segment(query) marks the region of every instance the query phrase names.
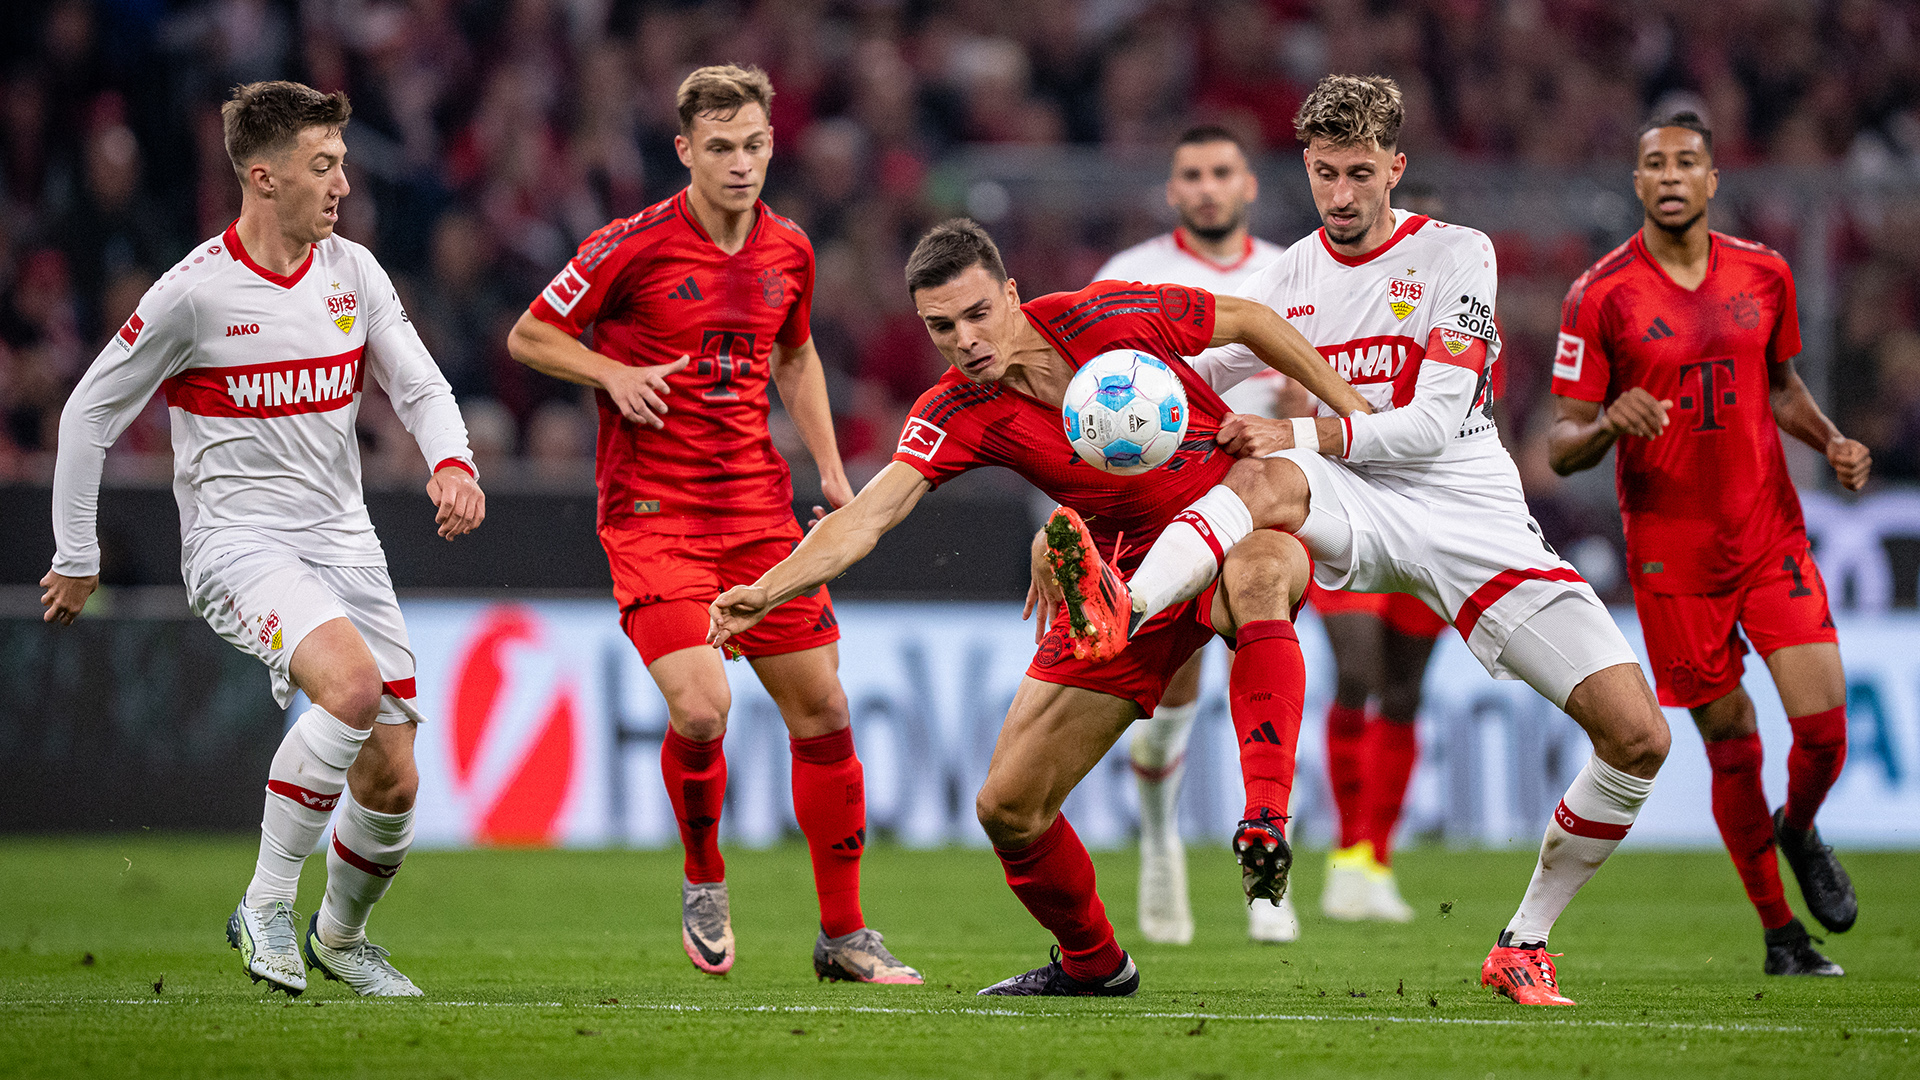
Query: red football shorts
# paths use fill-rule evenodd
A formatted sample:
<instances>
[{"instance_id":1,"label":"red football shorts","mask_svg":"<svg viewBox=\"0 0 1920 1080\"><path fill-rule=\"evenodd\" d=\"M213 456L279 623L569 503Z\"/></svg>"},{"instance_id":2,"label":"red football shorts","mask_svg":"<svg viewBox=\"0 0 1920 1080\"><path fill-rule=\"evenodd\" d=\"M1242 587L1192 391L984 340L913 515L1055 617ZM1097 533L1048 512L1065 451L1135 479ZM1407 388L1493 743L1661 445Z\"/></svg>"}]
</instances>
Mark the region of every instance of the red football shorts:
<instances>
[{"instance_id":1,"label":"red football shorts","mask_svg":"<svg viewBox=\"0 0 1920 1080\"><path fill-rule=\"evenodd\" d=\"M796 521L756 532L683 537L638 529L601 529L599 536L608 557L623 628L647 665L674 651L705 645L709 626L709 606L724 588L750 583L791 553L803 535ZM728 641L729 654L760 657L801 651L838 641L839 633L828 589L823 586L775 608L761 623Z\"/></svg>"},{"instance_id":2,"label":"red football shorts","mask_svg":"<svg viewBox=\"0 0 1920 1080\"><path fill-rule=\"evenodd\" d=\"M1309 583L1307 597L1321 616L1353 614L1371 615L1383 621L1390 629L1404 636L1435 638L1450 625L1417 598L1404 593L1365 593L1323 589L1315 583Z\"/></svg>"},{"instance_id":3,"label":"red football shorts","mask_svg":"<svg viewBox=\"0 0 1920 1080\"><path fill-rule=\"evenodd\" d=\"M1825 586L1804 537L1798 537L1758 564L1739 589L1717 594L1663 594L1635 588L1634 596L1661 705L1694 708L1717 700L1737 687L1745 670L1742 655L1748 650L1740 631L1763 659L1784 646L1837 641Z\"/></svg>"},{"instance_id":4,"label":"red football shorts","mask_svg":"<svg viewBox=\"0 0 1920 1080\"><path fill-rule=\"evenodd\" d=\"M1106 661L1084 661L1074 658L1065 616L1056 619L1042 641L1026 674L1037 681L1082 688L1136 702L1143 716L1152 716L1169 682L1191 656L1216 635L1210 613L1219 584L1217 579L1193 599L1162 611L1138 630L1118 656ZM1230 649L1235 647L1235 639L1220 633ZM1289 617L1297 615L1300 604L1296 604Z\"/></svg>"}]
</instances>

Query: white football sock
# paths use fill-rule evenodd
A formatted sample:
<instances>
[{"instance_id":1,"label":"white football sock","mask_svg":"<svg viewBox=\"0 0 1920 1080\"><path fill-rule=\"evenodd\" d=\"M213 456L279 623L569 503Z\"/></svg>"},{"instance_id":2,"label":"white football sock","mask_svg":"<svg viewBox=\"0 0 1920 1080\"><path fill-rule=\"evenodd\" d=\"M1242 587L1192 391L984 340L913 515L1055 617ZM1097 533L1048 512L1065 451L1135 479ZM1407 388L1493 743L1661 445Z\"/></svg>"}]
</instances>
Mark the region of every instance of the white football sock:
<instances>
[{"instance_id":1,"label":"white football sock","mask_svg":"<svg viewBox=\"0 0 1920 1080\"><path fill-rule=\"evenodd\" d=\"M1252 514L1238 495L1225 485L1216 485L1180 513L1166 526L1128 583L1133 608L1144 621L1168 607L1199 595L1217 574L1227 552L1253 530Z\"/></svg>"},{"instance_id":2,"label":"white football sock","mask_svg":"<svg viewBox=\"0 0 1920 1080\"><path fill-rule=\"evenodd\" d=\"M1621 842L1650 793L1654 780L1631 776L1592 756L1570 786L1549 823L1534 874L1520 906L1507 928L1511 944L1545 944L1554 922L1576 894Z\"/></svg>"},{"instance_id":3,"label":"white football sock","mask_svg":"<svg viewBox=\"0 0 1920 1080\"><path fill-rule=\"evenodd\" d=\"M349 790L344 793L327 854L327 889L318 916L318 933L323 943L332 948L347 948L364 939L367 920L372 906L386 893L413 840L413 810L395 814L374 812L360 805Z\"/></svg>"},{"instance_id":4,"label":"white football sock","mask_svg":"<svg viewBox=\"0 0 1920 1080\"><path fill-rule=\"evenodd\" d=\"M1169 830L1178 834L1177 801L1187 747L1198 709L1196 701L1180 706L1161 705L1152 716L1135 724L1130 744L1130 755L1140 802L1140 823L1142 843L1161 842Z\"/></svg>"},{"instance_id":5,"label":"white football sock","mask_svg":"<svg viewBox=\"0 0 1920 1080\"><path fill-rule=\"evenodd\" d=\"M277 901L294 902L304 858L314 850L346 782L346 773L370 733L347 725L316 704L301 716L288 730L271 762L262 825L262 837L255 874L246 892L247 906L262 910Z\"/></svg>"}]
</instances>

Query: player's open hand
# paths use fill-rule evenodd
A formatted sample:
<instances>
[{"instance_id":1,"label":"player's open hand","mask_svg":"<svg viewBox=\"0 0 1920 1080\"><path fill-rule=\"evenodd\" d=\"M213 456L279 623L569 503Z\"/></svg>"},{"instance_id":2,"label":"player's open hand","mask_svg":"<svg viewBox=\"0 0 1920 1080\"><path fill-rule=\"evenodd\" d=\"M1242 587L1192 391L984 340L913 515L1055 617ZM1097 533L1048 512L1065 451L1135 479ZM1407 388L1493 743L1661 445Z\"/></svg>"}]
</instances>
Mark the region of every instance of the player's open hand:
<instances>
[{"instance_id":1,"label":"player's open hand","mask_svg":"<svg viewBox=\"0 0 1920 1080\"><path fill-rule=\"evenodd\" d=\"M613 403L629 421L658 429L665 427L663 418L669 411L664 398L671 393L667 378L683 369L691 362L690 355L685 354L680 358L667 364L648 366L624 366L602 377L603 388Z\"/></svg>"},{"instance_id":2,"label":"player's open hand","mask_svg":"<svg viewBox=\"0 0 1920 1080\"><path fill-rule=\"evenodd\" d=\"M1870 453L1867 447L1857 440L1837 436L1827 444L1827 457L1840 483L1849 491L1859 491L1867 481L1871 465Z\"/></svg>"},{"instance_id":3,"label":"player's open hand","mask_svg":"<svg viewBox=\"0 0 1920 1080\"><path fill-rule=\"evenodd\" d=\"M70 625L85 606L86 601L98 586L99 578L97 574L84 577L69 577L50 570L39 582L46 590L39 602L47 609L43 615L43 622Z\"/></svg>"},{"instance_id":4,"label":"player's open hand","mask_svg":"<svg viewBox=\"0 0 1920 1080\"><path fill-rule=\"evenodd\" d=\"M710 607L710 626L707 644L721 649L731 637L749 630L770 612L769 595L765 588L755 585L734 586L722 593Z\"/></svg>"},{"instance_id":5,"label":"player's open hand","mask_svg":"<svg viewBox=\"0 0 1920 1080\"><path fill-rule=\"evenodd\" d=\"M1673 401L1656 399L1644 387L1633 387L1614 400L1601 414L1601 426L1603 431L1609 434L1654 438L1662 434L1668 423L1668 413L1673 407Z\"/></svg>"},{"instance_id":6,"label":"player's open hand","mask_svg":"<svg viewBox=\"0 0 1920 1080\"><path fill-rule=\"evenodd\" d=\"M450 541L476 528L485 518L485 496L474 477L462 468L449 466L436 472L430 479L426 491L438 510L435 519L439 535Z\"/></svg>"},{"instance_id":7,"label":"player's open hand","mask_svg":"<svg viewBox=\"0 0 1920 1080\"><path fill-rule=\"evenodd\" d=\"M1222 421L1215 440L1229 454L1235 457L1255 457L1264 456L1295 447L1290 420L1277 420L1255 415L1231 413Z\"/></svg>"},{"instance_id":8,"label":"player's open hand","mask_svg":"<svg viewBox=\"0 0 1920 1080\"><path fill-rule=\"evenodd\" d=\"M1045 531L1037 532L1031 548L1030 585L1022 615L1023 621L1039 613L1035 626L1035 644L1041 643L1060 611L1065 596L1046 559Z\"/></svg>"}]
</instances>

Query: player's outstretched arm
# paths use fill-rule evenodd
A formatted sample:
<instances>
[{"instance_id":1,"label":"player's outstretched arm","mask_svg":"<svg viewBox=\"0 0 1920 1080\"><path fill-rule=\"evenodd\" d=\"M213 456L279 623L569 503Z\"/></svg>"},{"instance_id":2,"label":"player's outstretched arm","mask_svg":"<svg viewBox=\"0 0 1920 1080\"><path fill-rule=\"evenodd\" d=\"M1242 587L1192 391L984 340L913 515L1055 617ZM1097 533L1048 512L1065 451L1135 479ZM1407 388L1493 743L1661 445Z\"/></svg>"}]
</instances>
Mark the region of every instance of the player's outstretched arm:
<instances>
[{"instance_id":1,"label":"player's outstretched arm","mask_svg":"<svg viewBox=\"0 0 1920 1080\"><path fill-rule=\"evenodd\" d=\"M1795 438L1827 457L1840 483L1850 491L1859 491L1867 481L1871 466L1870 452L1863 443L1845 437L1819 407L1797 373L1792 362L1769 364L1770 403L1777 425Z\"/></svg>"},{"instance_id":2,"label":"player's outstretched arm","mask_svg":"<svg viewBox=\"0 0 1920 1080\"><path fill-rule=\"evenodd\" d=\"M880 537L904 519L931 486L927 479L908 465L893 461L878 474L847 505L823 517L788 557L771 568L752 585L735 586L722 593L710 608L709 644L719 648L732 636L751 628L780 604L831 581L870 553Z\"/></svg>"},{"instance_id":3,"label":"player's outstretched arm","mask_svg":"<svg viewBox=\"0 0 1920 1080\"><path fill-rule=\"evenodd\" d=\"M854 496L837 447L822 364L811 337L793 349L776 343L771 356L771 374L778 387L781 401L813 458L819 471L822 493L833 510L847 505Z\"/></svg>"},{"instance_id":4,"label":"player's outstretched arm","mask_svg":"<svg viewBox=\"0 0 1920 1080\"><path fill-rule=\"evenodd\" d=\"M1268 366L1293 379L1341 416L1372 411L1363 397L1341 377L1292 325L1264 303L1242 297L1218 295L1212 346L1239 344L1246 346Z\"/></svg>"},{"instance_id":5,"label":"player's outstretched arm","mask_svg":"<svg viewBox=\"0 0 1920 1080\"><path fill-rule=\"evenodd\" d=\"M587 348L576 338L563 330L540 320L530 312L523 312L508 336L508 352L515 360L549 376L604 391L629 422L664 429L664 416L670 411L664 399L670 392L667 377L685 368L691 359L686 355L665 365L628 366Z\"/></svg>"},{"instance_id":6,"label":"player's outstretched arm","mask_svg":"<svg viewBox=\"0 0 1920 1080\"><path fill-rule=\"evenodd\" d=\"M1555 417L1548 435L1550 465L1557 474L1564 476L1590 468L1602 461L1607 452L1622 435L1650 438L1658 437L1667 425L1673 401L1656 399L1643 387L1634 387L1620 395L1603 410L1599 403L1561 395L1554 395Z\"/></svg>"}]
</instances>

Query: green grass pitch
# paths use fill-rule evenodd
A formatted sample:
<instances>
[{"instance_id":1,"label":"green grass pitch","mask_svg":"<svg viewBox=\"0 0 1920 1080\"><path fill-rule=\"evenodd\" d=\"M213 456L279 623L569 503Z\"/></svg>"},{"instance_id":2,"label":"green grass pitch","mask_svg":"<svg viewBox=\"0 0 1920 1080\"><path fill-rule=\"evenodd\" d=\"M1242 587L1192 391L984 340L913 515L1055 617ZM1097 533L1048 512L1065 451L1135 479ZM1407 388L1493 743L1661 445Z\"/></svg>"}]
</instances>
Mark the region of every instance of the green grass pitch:
<instances>
[{"instance_id":1,"label":"green grass pitch","mask_svg":"<svg viewBox=\"0 0 1920 1080\"><path fill-rule=\"evenodd\" d=\"M293 1002L250 985L223 939L224 921L252 868L252 840L143 836L0 842L0 1076L310 1077L875 1076L1143 1077L1486 1076L1916 1076L1920 1065L1920 854L1852 853L1847 859L1863 900L1860 925L1826 947L1850 974L1838 980L1764 978L1759 928L1723 853L1626 853L1609 864L1562 921L1553 941L1575 1009L1523 1010L1478 987L1478 964L1527 881L1530 853L1409 850L1398 859L1404 890L1421 915L1412 926L1336 925L1314 914L1324 857L1305 853L1294 881L1305 921L1302 941L1283 947L1247 943L1235 869L1223 848L1190 852L1198 930L1190 947L1142 945L1134 928L1134 855L1122 851L1096 857L1110 913L1143 970L1143 991L1133 1000L981 999L977 988L1045 961L1049 939L1015 902L988 851L871 849L866 859L866 914L897 954L929 975L925 988L817 984L809 966L815 914L804 848L729 852L739 963L729 978L700 975L682 955L677 930L678 854L661 852L418 851L374 916L373 935L428 992L426 1001L362 1001L323 981ZM299 908L310 913L322 887L322 860L310 860Z\"/></svg>"}]
</instances>

